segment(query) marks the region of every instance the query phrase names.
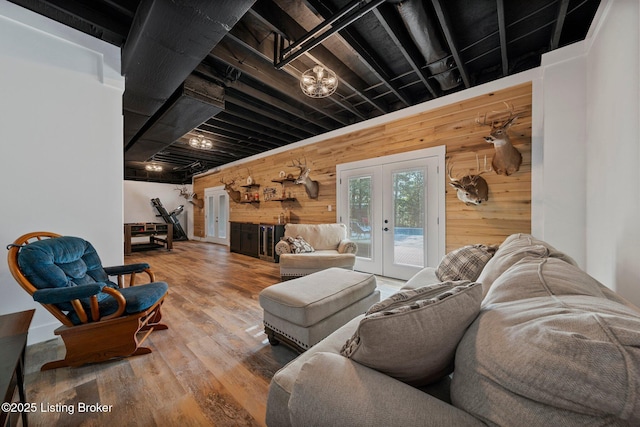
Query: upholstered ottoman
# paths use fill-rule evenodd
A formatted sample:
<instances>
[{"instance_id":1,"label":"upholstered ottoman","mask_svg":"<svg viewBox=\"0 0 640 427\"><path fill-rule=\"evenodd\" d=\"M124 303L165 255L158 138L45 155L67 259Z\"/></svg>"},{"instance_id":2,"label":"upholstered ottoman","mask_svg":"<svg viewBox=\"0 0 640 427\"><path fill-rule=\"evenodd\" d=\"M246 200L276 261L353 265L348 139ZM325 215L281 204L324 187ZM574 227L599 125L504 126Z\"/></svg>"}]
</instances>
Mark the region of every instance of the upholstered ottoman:
<instances>
[{"instance_id":1,"label":"upholstered ottoman","mask_svg":"<svg viewBox=\"0 0 640 427\"><path fill-rule=\"evenodd\" d=\"M303 277L276 284L264 289L259 296L259 302L264 311L264 321L265 331L272 346L281 342L300 352L303 352L355 317L365 312L372 305L380 300L380 294L376 287L376 279L373 274L357 272L340 268L330 268Z\"/></svg>"}]
</instances>

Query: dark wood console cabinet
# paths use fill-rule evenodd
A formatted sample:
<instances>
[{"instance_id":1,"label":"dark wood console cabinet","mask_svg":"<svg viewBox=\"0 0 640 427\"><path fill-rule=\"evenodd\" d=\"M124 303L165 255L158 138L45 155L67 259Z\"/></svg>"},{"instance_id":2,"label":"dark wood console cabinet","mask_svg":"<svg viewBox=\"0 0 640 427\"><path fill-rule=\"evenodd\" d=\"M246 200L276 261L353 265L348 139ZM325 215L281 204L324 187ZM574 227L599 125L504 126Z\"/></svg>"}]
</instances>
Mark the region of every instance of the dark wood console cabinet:
<instances>
[{"instance_id":1,"label":"dark wood console cabinet","mask_svg":"<svg viewBox=\"0 0 640 427\"><path fill-rule=\"evenodd\" d=\"M25 364L25 352L28 331L35 309L21 312L0 316L0 390L4 393L3 404L16 404L15 410L11 406L8 411L0 411L0 426L16 425L21 417L22 426L27 426L27 414L31 405L26 400L24 388Z\"/></svg>"},{"instance_id":2,"label":"dark wood console cabinet","mask_svg":"<svg viewBox=\"0 0 640 427\"><path fill-rule=\"evenodd\" d=\"M231 222L230 225L230 251L258 258L259 256L259 225L251 223Z\"/></svg>"}]
</instances>

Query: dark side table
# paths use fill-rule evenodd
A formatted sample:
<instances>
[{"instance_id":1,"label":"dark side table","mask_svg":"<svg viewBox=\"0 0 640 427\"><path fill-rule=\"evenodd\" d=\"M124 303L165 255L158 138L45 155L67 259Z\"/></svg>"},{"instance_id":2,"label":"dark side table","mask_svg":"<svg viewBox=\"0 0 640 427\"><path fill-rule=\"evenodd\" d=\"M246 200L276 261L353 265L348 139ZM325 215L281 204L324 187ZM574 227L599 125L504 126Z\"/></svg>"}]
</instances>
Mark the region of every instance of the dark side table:
<instances>
[{"instance_id":1,"label":"dark side table","mask_svg":"<svg viewBox=\"0 0 640 427\"><path fill-rule=\"evenodd\" d=\"M11 403L15 401L14 396L17 388L20 405L16 405L16 409L24 408L26 401L24 387L24 364L28 330L35 310L34 309L0 316L0 390L4 395L3 403ZM0 426L17 425L18 416L16 411L2 411L0 413ZM23 426L27 427L27 412L23 410L21 414Z\"/></svg>"}]
</instances>

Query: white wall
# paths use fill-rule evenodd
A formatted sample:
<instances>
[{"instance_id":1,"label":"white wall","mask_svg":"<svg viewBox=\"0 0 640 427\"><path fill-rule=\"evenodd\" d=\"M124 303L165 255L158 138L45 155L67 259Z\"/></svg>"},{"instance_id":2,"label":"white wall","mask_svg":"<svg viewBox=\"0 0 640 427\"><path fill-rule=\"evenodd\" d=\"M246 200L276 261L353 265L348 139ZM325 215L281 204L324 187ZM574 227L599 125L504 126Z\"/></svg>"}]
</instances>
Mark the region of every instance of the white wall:
<instances>
[{"instance_id":1,"label":"white wall","mask_svg":"<svg viewBox=\"0 0 640 427\"><path fill-rule=\"evenodd\" d=\"M585 210L586 202L585 180L586 174L585 128L586 110L586 76L585 43L578 43L544 55L542 61L542 103L543 153L539 158L542 162L534 172L540 173L542 178L542 195L540 199L543 206L543 214L536 226L535 234L559 249L570 254L583 269L586 263L586 214Z\"/></svg>"},{"instance_id":2,"label":"white wall","mask_svg":"<svg viewBox=\"0 0 640 427\"><path fill-rule=\"evenodd\" d=\"M533 156L540 159L534 166L535 182L541 182L539 193L534 192L534 207L540 214L535 216L534 233L572 256L589 274L640 307L640 189L640 133L639 129L640 107L640 7L637 0L605 0L601 5L593 27L585 41L544 55L541 67L543 78L533 98L542 100L541 118L544 137L540 153Z\"/></svg>"},{"instance_id":3,"label":"white wall","mask_svg":"<svg viewBox=\"0 0 640 427\"><path fill-rule=\"evenodd\" d=\"M605 2L605 15L591 38L586 63L588 92L586 125L587 187L586 211L587 271L597 279L608 285L636 304L640 305L640 145L639 119L640 115L640 8L638 0L617 0Z\"/></svg>"},{"instance_id":4,"label":"white wall","mask_svg":"<svg viewBox=\"0 0 640 427\"><path fill-rule=\"evenodd\" d=\"M122 178L123 174L122 99L124 80L120 75L120 50L115 47L56 23L13 4L0 0L0 143L3 151L0 157L0 198L1 204L0 241L3 247L24 233L42 230L83 237L93 243L105 264L117 264L123 261L122 226ZM12 278L5 262L0 262L0 315L37 307L29 338L30 343L53 338L53 329L60 324L45 310L34 303Z\"/></svg>"},{"instance_id":5,"label":"white wall","mask_svg":"<svg viewBox=\"0 0 640 427\"><path fill-rule=\"evenodd\" d=\"M184 210L178 217L180 224L189 237L192 238L193 222L193 205L180 195L176 188L183 187L172 184L164 184L148 182L128 181L124 182L124 223L141 222L165 222L162 218L155 216L158 215L157 209L151 204L151 199L155 198L159 198L165 209L170 213L180 205L184 205ZM185 185L189 191L192 191L192 184Z\"/></svg>"}]
</instances>

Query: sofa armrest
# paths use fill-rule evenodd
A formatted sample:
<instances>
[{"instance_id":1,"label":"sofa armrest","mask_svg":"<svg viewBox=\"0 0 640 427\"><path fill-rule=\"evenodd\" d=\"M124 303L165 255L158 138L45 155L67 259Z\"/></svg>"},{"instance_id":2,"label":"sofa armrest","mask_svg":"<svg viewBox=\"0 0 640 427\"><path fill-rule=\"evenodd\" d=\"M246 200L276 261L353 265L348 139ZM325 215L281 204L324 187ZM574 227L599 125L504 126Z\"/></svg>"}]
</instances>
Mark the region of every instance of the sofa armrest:
<instances>
[{"instance_id":1,"label":"sofa armrest","mask_svg":"<svg viewBox=\"0 0 640 427\"><path fill-rule=\"evenodd\" d=\"M487 426L479 420L467 413L424 392L337 354L321 352L314 355L303 365L294 385L289 403L291 421L293 426L319 426L338 425L349 426L396 425L405 427L418 426L426 427L433 426Z\"/></svg>"},{"instance_id":2,"label":"sofa armrest","mask_svg":"<svg viewBox=\"0 0 640 427\"><path fill-rule=\"evenodd\" d=\"M357 252L357 244L349 239L342 239L339 244L337 249L339 253L349 253L356 254Z\"/></svg>"},{"instance_id":3,"label":"sofa armrest","mask_svg":"<svg viewBox=\"0 0 640 427\"><path fill-rule=\"evenodd\" d=\"M286 254L287 253L291 253L291 251L289 243L285 241L281 240L276 244L275 249L275 253L278 255Z\"/></svg>"}]
</instances>

